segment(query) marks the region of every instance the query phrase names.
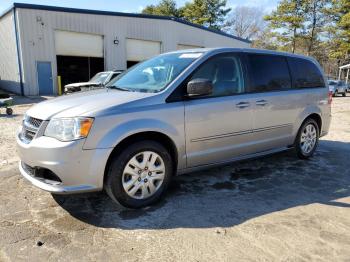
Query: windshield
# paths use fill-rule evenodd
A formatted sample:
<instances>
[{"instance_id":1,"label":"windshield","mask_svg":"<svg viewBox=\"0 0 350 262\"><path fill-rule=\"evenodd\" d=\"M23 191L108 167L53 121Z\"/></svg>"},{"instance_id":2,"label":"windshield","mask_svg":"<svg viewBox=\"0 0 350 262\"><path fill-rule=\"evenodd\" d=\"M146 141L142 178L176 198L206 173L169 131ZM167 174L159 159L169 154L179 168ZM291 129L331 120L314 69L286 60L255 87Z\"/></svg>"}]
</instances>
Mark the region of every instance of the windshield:
<instances>
[{"instance_id":1,"label":"windshield","mask_svg":"<svg viewBox=\"0 0 350 262\"><path fill-rule=\"evenodd\" d=\"M154 93L158 92L166 88L167 85L172 81L186 68L195 60L203 54L201 53L192 53L176 53L161 55L134 66L124 73L112 80L108 85L109 88L121 89L127 91L145 92Z\"/></svg>"},{"instance_id":2,"label":"windshield","mask_svg":"<svg viewBox=\"0 0 350 262\"><path fill-rule=\"evenodd\" d=\"M97 73L93 78L91 78L89 82L99 83L103 83L107 78L109 75L109 73L107 72L99 72L101 73Z\"/></svg>"},{"instance_id":3,"label":"windshield","mask_svg":"<svg viewBox=\"0 0 350 262\"><path fill-rule=\"evenodd\" d=\"M337 82L335 81L328 81L328 84L331 85L337 85Z\"/></svg>"}]
</instances>

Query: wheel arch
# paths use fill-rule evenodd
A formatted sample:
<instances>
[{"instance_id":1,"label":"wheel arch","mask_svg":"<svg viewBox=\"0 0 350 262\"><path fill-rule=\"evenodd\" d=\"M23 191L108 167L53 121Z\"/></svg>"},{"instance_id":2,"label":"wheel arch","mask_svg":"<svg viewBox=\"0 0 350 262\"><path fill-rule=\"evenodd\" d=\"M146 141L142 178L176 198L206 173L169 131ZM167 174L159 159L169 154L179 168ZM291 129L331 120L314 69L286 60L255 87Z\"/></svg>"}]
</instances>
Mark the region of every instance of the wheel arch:
<instances>
[{"instance_id":1,"label":"wheel arch","mask_svg":"<svg viewBox=\"0 0 350 262\"><path fill-rule=\"evenodd\" d=\"M112 159L117 155L121 153L124 147L137 142L147 140L155 141L161 144L168 149L174 163L173 167L174 169L174 175L178 165L178 159L179 153L176 145L174 141L167 135L161 132L157 131L143 131L141 132L135 133L124 138L115 146L108 158L107 162L105 166L104 175L104 180L106 179L109 165L110 165Z\"/></svg>"},{"instance_id":2,"label":"wheel arch","mask_svg":"<svg viewBox=\"0 0 350 262\"><path fill-rule=\"evenodd\" d=\"M298 118L301 120L296 127L297 127L294 134L294 138L295 140L297 136L300 129L305 122L306 120L311 119L315 120L318 125L319 129L319 135L321 134L322 126L323 123L322 122L321 112L319 111L304 111L302 117Z\"/></svg>"},{"instance_id":3,"label":"wheel arch","mask_svg":"<svg viewBox=\"0 0 350 262\"><path fill-rule=\"evenodd\" d=\"M304 123L307 119L311 118L311 119L315 120L319 128L319 132L321 135L322 125L322 119L320 115L316 113L313 113L311 114L305 118L306 119L302 122Z\"/></svg>"}]
</instances>

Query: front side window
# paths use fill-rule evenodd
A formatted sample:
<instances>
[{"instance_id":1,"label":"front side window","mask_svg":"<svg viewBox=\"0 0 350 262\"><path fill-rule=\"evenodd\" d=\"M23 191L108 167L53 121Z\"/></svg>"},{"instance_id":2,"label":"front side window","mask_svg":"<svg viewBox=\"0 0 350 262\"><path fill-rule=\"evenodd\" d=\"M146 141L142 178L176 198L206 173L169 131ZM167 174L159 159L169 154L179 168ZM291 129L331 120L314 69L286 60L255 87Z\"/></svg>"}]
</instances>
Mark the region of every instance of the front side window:
<instances>
[{"instance_id":1,"label":"front side window","mask_svg":"<svg viewBox=\"0 0 350 262\"><path fill-rule=\"evenodd\" d=\"M200 66L197 71L193 74L190 80L199 79L207 79L211 81L213 85L213 92L209 97L227 96L242 93L244 92L244 80L241 61L238 55L232 54L227 54L223 55L220 55L210 59Z\"/></svg>"},{"instance_id":2,"label":"front side window","mask_svg":"<svg viewBox=\"0 0 350 262\"><path fill-rule=\"evenodd\" d=\"M112 76L111 76L109 81L111 81L115 79L117 77L121 75L121 72L116 72L118 73L113 73Z\"/></svg>"},{"instance_id":3,"label":"front side window","mask_svg":"<svg viewBox=\"0 0 350 262\"><path fill-rule=\"evenodd\" d=\"M158 56L136 65L118 77L114 78L107 86L109 88L114 88L129 91L152 93L156 93L161 91L166 88L168 84L172 81L193 62L203 54L190 52L186 53L180 53L175 53L162 55Z\"/></svg>"},{"instance_id":4,"label":"front side window","mask_svg":"<svg viewBox=\"0 0 350 262\"><path fill-rule=\"evenodd\" d=\"M291 73L293 78L294 88L310 88L325 87L325 85L324 80L322 74L315 64L308 60L299 58L290 57L289 56L288 61L291 71Z\"/></svg>"},{"instance_id":5,"label":"front side window","mask_svg":"<svg viewBox=\"0 0 350 262\"><path fill-rule=\"evenodd\" d=\"M272 91L287 90L291 88L291 82L288 65L285 57L281 56L272 55L256 54L248 54L248 61L250 69L250 77L251 81L249 89L250 92L265 92Z\"/></svg>"},{"instance_id":6,"label":"front side window","mask_svg":"<svg viewBox=\"0 0 350 262\"><path fill-rule=\"evenodd\" d=\"M91 78L89 82L98 83L102 83L106 80L109 75L109 73L107 72L100 72L102 73L98 73L92 78Z\"/></svg>"}]
</instances>

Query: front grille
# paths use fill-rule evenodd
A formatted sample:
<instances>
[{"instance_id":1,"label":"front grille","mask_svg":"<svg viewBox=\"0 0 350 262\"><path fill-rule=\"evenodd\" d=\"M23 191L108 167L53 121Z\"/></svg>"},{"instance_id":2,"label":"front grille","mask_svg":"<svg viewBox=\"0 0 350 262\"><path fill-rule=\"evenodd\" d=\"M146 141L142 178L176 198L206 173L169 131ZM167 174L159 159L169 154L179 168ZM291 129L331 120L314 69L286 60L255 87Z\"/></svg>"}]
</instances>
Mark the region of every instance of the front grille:
<instances>
[{"instance_id":1,"label":"front grille","mask_svg":"<svg viewBox=\"0 0 350 262\"><path fill-rule=\"evenodd\" d=\"M33 140L33 139L36 134L37 133L27 130L23 130L23 135L25 139L30 141Z\"/></svg>"},{"instance_id":2,"label":"front grille","mask_svg":"<svg viewBox=\"0 0 350 262\"><path fill-rule=\"evenodd\" d=\"M20 134L20 138L23 142L28 143L29 143L33 140L37 133L43 121L44 120L42 120L32 117L26 115L23 121L22 127L22 131Z\"/></svg>"},{"instance_id":3,"label":"front grille","mask_svg":"<svg viewBox=\"0 0 350 262\"><path fill-rule=\"evenodd\" d=\"M41 123L44 121L36 118L31 117L27 117L27 122L34 127L39 128L41 124Z\"/></svg>"}]
</instances>

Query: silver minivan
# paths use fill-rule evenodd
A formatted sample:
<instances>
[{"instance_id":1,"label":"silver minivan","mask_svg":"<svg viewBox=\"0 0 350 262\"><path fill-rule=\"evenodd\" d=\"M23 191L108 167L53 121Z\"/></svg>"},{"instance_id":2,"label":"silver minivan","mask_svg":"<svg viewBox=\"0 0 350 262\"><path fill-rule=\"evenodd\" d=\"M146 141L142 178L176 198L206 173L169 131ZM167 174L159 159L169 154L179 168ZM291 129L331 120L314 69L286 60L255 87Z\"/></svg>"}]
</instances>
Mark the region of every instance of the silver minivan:
<instances>
[{"instance_id":1,"label":"silver minivan","mask_svg":"<svg viewBox=\"0 0 350 262\"><path fill-rule=\"evenodd\" d=\"M329 91L331 92L333 97L335 97L339 94L341 94L344 98L346 95L347 89L347 85L344 81L336 80L328 80Z\"/></svg>"},{"instance_id":2,"label":"silver minivan","mask_svg":"<svg viewBox=\"0 0 350 262\"><path fill-rule=\"evenodd\" d=\"M326 80L318 63L310 58L292 54L250 49L217 48L179 51L163 54L132 67L110 83L107 88L58 98L39 103L27 111L17 136L18 149L21 161L19 167L21 174L38 188L54 193L72 193L105 190L112 199L125 206L135 208L146 206L158 200L166 190L173 175L186 173L204 168L273 153L293 148L299 158L306 159L312 156L318 144L319 137L327 134L330 123L330 98Z\"/></svg>"}]
</instances>

